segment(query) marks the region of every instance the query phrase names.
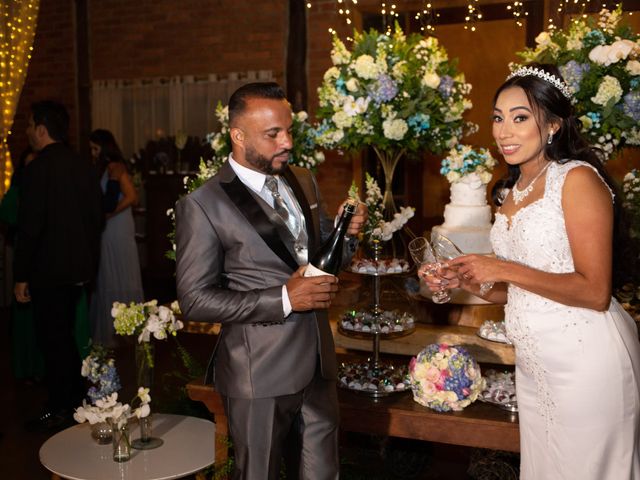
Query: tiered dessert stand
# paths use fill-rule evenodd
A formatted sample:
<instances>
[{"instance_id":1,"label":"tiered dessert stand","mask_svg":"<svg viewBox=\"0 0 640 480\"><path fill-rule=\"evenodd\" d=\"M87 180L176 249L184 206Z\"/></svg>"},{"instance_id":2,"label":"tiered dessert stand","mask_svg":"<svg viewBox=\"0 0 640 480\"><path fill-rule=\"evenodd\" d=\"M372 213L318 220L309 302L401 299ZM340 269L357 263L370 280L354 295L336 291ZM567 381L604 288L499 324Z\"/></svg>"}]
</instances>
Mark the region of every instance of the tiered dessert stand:
<instances>
[{"instance_id":1,"label":"tiered dessert stand","mask_svg":"<svg viewBox=\"0 0 640 480\"><path fill-rule=\"evenodd\" d=\"M354 311L346 312L338 322L338 333L349 337L372 340L372 356L365 362L342 363L339 368L339 386L360 393L373 397L380 397L411 390L408 375L408 365L395 365L380 359L380 340L397 338L412 334L415 329L414 317L408 312L384 311L381 306L381 280L383 276L405 273L408 269L408 264L404 261L395 260L391 263L380 259L381 244L377 241L373 246L373 262L367 260L367 267L355 268L353 263L351 271L359 274L373 276L373 302L368 310L358 312ZM378 269L378 265L386 265Z\"/></svg>"}]
</instances>

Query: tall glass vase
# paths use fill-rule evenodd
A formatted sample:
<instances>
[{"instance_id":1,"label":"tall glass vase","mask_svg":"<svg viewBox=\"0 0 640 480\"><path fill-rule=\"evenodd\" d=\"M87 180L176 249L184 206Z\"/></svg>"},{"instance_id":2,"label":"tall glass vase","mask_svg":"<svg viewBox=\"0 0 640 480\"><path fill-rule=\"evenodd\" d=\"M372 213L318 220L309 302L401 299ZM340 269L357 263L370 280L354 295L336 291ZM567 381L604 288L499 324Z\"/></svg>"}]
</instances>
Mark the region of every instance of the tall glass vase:
<instances>
[{"instance_id":1,"label":"tall glass vase","mask_svg":"<svg viewBox=\"0 0 640 480\"><path fill-rule=\"evenodd\" d=\"M395 213L398 211L394 201L392 188L394 172L400 159L405 153L406 149L401 149L397 151L392 151L382 150L374 146L373 148L379 161L380 161L385 177L385 186L383 199L384 211L384 216L385 220L389 220L393 219Z\"/></svg>"},{"instance_id":2,"label":"tall glass vase","mask_svg":"<svg viewBox=\"0 0 640 480\"><path fill-rule=\"evenodd\" d=\"M155 345L150 341L148 342L140 342L136 344L135 353L136 374L137 386L147 388L151 390L153 386L155 359ZM152 437L152 416L150 412L147 417L139 418L140 432L140 437L134 440L131 444L132 447L139 450L144 450L156 448L163 444L163 439Z\"/></svg>"}]
</instances>

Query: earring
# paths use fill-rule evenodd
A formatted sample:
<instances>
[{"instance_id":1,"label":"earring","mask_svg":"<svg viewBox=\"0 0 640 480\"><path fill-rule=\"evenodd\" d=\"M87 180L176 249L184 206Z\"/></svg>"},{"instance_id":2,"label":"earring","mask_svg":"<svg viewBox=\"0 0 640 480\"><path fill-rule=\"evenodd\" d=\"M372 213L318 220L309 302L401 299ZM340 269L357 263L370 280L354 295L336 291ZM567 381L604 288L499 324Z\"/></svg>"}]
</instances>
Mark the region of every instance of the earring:
<instances>
[{"instance_id":1,"label":"earring","mask_svg":"<svg viewBox=\"0 0 640 480\"><path fill-rule=\"evenodd\" d=\"M553 132L550 132L548 136L547 143L549 145L551 145L553 141L553 134L554 136Z\"/></svg>"}]
</instances>

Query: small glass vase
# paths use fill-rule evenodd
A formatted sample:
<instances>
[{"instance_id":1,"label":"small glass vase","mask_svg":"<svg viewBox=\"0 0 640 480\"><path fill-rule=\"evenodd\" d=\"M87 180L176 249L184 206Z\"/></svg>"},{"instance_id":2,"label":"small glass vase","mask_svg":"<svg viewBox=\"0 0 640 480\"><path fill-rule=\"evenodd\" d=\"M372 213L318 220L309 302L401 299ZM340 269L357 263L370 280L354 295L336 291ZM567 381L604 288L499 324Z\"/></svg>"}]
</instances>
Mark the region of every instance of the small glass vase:
<instances>
[{"instance_id":1,"label":"small glass vase","mask_svg":"<svg viewBox=\"0 0 640 480\"><path fill-rule=\"evenodd\" d=\"M125 419L117 419L112 422L112 436L113 456L113 460L117 462L125 462L129 460L131 456L131 448L130 435L128 421Z\"/></svg>"},{"instance_id":2,"label":"small glass vase","mask_svg":"<svg viewBox=\"0 0 640 480\"><path fill-rule=\"evenodd\" d=\"M106 445L112 442L112 429L111 425L107 422L99 422L91 425L91 436L96 443L100 445Z\"/></svg>"},{"instance_id":3,"label":"small glass vase","mask_svg":"<svg viewBox=\"0 0 640 480\"><path fill-rule=\"evenodd\" d=\"M152 437L152 415L150 414L147 416L139 419L140 431L140 437L132 441L132 448L140 450L147 450L157 448L163 444L163 440L156 437Z\"/></svg>"}]
</instances>

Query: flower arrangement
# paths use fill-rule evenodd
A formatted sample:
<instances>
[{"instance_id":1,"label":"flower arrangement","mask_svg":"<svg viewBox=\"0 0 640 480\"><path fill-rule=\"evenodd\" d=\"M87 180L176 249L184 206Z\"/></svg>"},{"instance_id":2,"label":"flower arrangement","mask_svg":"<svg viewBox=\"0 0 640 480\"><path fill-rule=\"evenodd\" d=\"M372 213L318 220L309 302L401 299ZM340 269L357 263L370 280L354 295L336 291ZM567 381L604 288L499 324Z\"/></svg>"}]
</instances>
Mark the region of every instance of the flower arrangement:
<instances>
[{"instance_id":1,"label":"flower arrangement","mask_svg":"<svg viewBox=\"0 0 640 480\"><path fill-rule=\"evenodd\" d=\"M492 177L492 170L497 163L488 149L482 148L474 150L472 146L459 144L451 148L447 156L442 160L440 173L445 176L450 183L460 182L462 178L470 178L483 184L488 184Z\"/></svg>"},{"instance_id":2,"label":"flower arrangement","mask_svg":"<svg viewBox=\"0 0 640 480\"><path fill-rule=\"evenodd\" d=\"M390 240L395 232L399 230L414 216L415 210L413 207L400 207L400 211L394 214L393 219L389 221L384 221L383 197L377 181L370 174L366 173L365 183L366 189L366 197L365 202L368 212L368 217L362 231L363 238L367 243L371 243L375 241L386 241ZM355 198L359 201L358 189L353 182L349 192L350 197Z\"/></svg>"},{"instance_id":3,"label":"flower arrangement","mask_svg":"<svg viewBox=\"0 0 640 480\"><path fill-rule=\"evenodd\" d=\"M170 335L176 336L178 330L182 329L184 325L182 321L176 319L174 312L178 310L177 302L172 303L171 308L157 305L157 300L153 300L143 303L138 303L132 302L128 305L120 302L114 302L112 307L111 314L114 319L114 327L117 334L122 335L137 335L138 343L149 342L152 336L159 340L165 339Z\"/></svg>"},{"instance_id":4,"label":"flower arrangement","mask_svg":"<svg viewBox=\"0 0 640 480\"><path fill-rule=\"evenodd\" d=\"M450 346L446 344L431 344L422 350L417 356L413 357L409 365L409 372L414 400L423 405L440 412L461 410L476 400L485 387L485 381L482 377L478 364L462 346Z\"/></svg>"},{"instance_id":5,"label":"flower arrangement","mask_svg":"<svg viewBox=\"0 0 640 480\"><path fill-rule=\"evenodd\" d=\"M536 39L537 47L517 53L527 62L551 63L558 66L565 80L574 92L576 113L582 123L582 131L593 144L603 150L608 157L624 145L640 146L640 45L640 36L621 23L622 9L621 5L613 11L602 9L597 18L580 18L573 21L567 30L554 30L540 33Z\"/></svg>"},{"instance_id":6,"label":"flower arrangement","mask_svg":"<svg viewBox=\"0 0 640 480\"><path fill-rule=\"evenodd\" d=\"M456 62L448 59L447 53L436 38L413 34L406 36L397 24L392 35L371 30L367 33L355 32L351 52L336 35L331 53L332 67L325 72L322 84L319 89L319 106L317 117L321 120L316 129L317 142L324 147L348 150L355 150L371 144L381 151L397 151L416 152L422 150L439 153L455 145L464 134L475 130L477 126L463 121L462 114L473 106L467 96L472 86L465 82L464 75L458 72Z\"/></svg>"},{"instance_id":7,"label":"flower arrangement","mask_svg":"<svg viewBox=\"0 0 640 480\"><path fill-rule=\"evenodd\" d=\"M623 206L627 212L631 223L630 236L635 239L640 239L640 171L636 169L633 169L624 176L622 185L623 199Z\"/></svg>"},{"instance_id":8,"label":"flower arrangement","mask_svg":"<svg viewBox=\"0 0 640 480\"><path fill-rule=\"evenodd\" d=\"M130 417L144 418L150 414L149 404L151 400L148 388L140 387L131 403L138 402L138 407L132 411L130 405L118 402L118 391L121 387L120 380L115 367L115 360L109 356L109 351L102 346L94 345L90 353L82 362L81 375L89 379L93 384L89 389L87 395L91 402L83 401L82 406L78 407L74 414L74 419L80 423L87 421L91 424L106 422L120 426Z\"/></svg>"},{"instance_id":9,"label":"flower arrangement","mask_svg":"<svg viewBox=\"0 0 640 480\"><path fill-rule=\"evenodd\" d=\"M89 355L83 360L81 370L81 375L87 378L93 384L89 389L87 394L91 401L94 402L118 391L121 387L120 380L115 367L115 360L109 357L109 353L107 349L99 345L93 345Z\"/></svg>"}]
</instances>

